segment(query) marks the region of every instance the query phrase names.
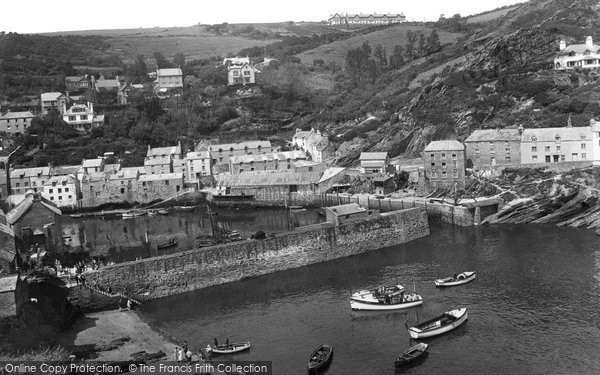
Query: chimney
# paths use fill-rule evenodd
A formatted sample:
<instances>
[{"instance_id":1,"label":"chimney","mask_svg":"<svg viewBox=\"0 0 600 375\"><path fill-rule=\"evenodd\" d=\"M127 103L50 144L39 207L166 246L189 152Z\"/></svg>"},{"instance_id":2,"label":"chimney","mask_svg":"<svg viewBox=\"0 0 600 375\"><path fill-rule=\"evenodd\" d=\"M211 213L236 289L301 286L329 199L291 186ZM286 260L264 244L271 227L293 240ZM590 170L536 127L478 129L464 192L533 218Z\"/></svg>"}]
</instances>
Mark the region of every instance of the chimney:
<instances>
[{"instance_id":1,"label":"chimney","mask_svg":"<svg viewBox=\"0 0 600 375\"><path fill-rule=\"evenodd\" d=\"M519 125L518 129L519 135L520 136L522 136L524 129L522 125Z\"/></svg>"},{"instance_id":2,"label":"chimney","mask_svg":"<svg viewBox=\"0 0 600 375\"><path fill-rule=\"evenodd\" d=\"M92 113L94 112L93 105L93 103L92 102L88 102L88 107Z\"/></svg>"},{"instance_id":3,"label":"chimney","mask_svg":"<svg viewBox=\"0 0 600 375\"><path fill-rule=\"evenodd\" d=\"M561 39L559 43L559 51L562 51L566 49L566 43L564 39Z\"/></svg>"},{"instance_id":4,"label":"chimney","mask_svg":"<svg viewBox=\"0 0 600 375\"><path fill-rule=\"evenodd\" d=\"M587 36L586 41L586 47L590 49L594 48L593 47L593 41L592 36Z\"/></svg>"},{"instance_id":5,"label":"chimney","mask_svg":"<svg viewBox=\"0 0 600 375\"><path fill-rule=\"evenodd\" d=\"M571 116L569 113L567 124L567 128L572 128L572 125Z\"/></svg>"},{"instance_id":6,"label":"chimney","mask_svg":"<svg viewBox=\"0 0 600 375\"><path fill-rule=\"evenodd\" d=\"M596 124L596 122L594 118L591 118L589 122L591 127L594 127Z\"/></svg>"}]
</instances>

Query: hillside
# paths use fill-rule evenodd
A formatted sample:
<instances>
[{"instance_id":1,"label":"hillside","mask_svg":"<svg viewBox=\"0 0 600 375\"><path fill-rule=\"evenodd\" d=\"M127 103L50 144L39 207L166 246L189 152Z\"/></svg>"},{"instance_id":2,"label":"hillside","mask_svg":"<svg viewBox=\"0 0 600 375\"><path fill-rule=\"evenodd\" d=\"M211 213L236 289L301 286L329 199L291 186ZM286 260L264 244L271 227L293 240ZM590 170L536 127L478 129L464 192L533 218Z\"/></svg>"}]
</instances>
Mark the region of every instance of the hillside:
<instances>
[{"instance_id":1,"label":"hillside","mask_svg":"<svg viewBox=\"0 0 600 375\"><path fill-rule=\"evenodd\" d=\"M519 5L515 5L513 6L509 6L489 11L467 17L466 22L470 24L471 23L484 23L489 22L495 20L504 16L510 12L519 8Z\"/></svg>"},{"instance_id":2,"label":"hillside","mask_svg":"<svg viewBox=\"0 0 600 375\"><path fill-rule=\"evenodd\" d=\"M406 34L408 30L415 32L421 32L425 34L430 34L432 28L421 25L399 25L362 35L355 36L350 38L323 45L296 55L304 64L309 64L316 59L321 59L327 62L334 61L342 66L344 65L346 54L349 50L360 46L367 40L372 46L379 44L386 48L389 55L393 50L395 45L403 45L407 43ZM440 42L443 44L454 44L462 35L462 34L443 31L439 31Z\"/></svg>"},{"instance_id":3,"label":"hillside","mask_svg":"<svg viewBox=\"0 0 600 375\"><path fill-rule=\"evenodd\" d=\"M322 23L312 22L284 22L280 23L252 24L229 24L221 26L216 33L214 25L198 25L186 27L122 29L100 30L85 30L49 33L40 34L46 36L71 36L75 35L84 36L102 37L110 47L106 52L117 55L126 63L131 63L137 55L142 54L150 56L158 50L168 57L171 57L178 53L183 53L190 59L208 59L215 56L227 56L232 55L245 48L256 46L261 47L277 41L286 36L305 36L320 35L337 31Z\"/></svg>"},{"instance_id":4,"label":"hillside","mask_svg":"<svg viewBox=\"0 0 600 375\"><path fill-rule=\"evenodd\" d=\"M373 98L358 105L354 102L344 108L361 108L363 112L373 113L380 119L381 125L352 139L345 137L338 145L337 160L345 164L352 163L361 151L390 151L390 156L417 156L430 140L449 138L465 139L474 129L515 126L521 124L526 127L563 126L571 114L574 126L586 125L591 117L600 116L599 94L600 76L597 72L583 71L557 72L552 69L552 59L558 48L558 39L565 37L568 43L583 43L586 35L593 35L597 41L600 36L592 33L599 23L599 5L595 1L533 0L484 25L469 29L464 41L454 46L450 46L419 64L409 65L388 72L378 79ZM324 124L326 129L337 134L341 131L340 125Z\"/></svg>"}]
</instances>

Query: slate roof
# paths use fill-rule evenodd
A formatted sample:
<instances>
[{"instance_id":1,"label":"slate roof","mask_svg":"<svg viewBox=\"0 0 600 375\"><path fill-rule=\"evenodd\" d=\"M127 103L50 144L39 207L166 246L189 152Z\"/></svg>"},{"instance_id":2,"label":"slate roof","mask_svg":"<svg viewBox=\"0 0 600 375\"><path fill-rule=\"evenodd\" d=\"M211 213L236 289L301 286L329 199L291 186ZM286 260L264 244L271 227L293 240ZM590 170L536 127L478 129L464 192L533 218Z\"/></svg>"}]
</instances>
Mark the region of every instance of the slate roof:
<instances>
[{"instance_id":1,"label":"slate roof","mask_svg":"<svg viewBox=\"0 0 600 375\"><path fill-rule=\"evenodd\" d=\"M172 155L181 155L181 147L182 146L179 145L175 146L161 147L153 148L149 148L147 152L147 157L161 156Z\"/></svg>"},{"instance_id":2,"label":"slate roof","mask_svg":"<svg viewBox=\"0 0 600 375\"><path fill-rule=\"evenodd\" d=\"M464 150L464 145L456 140L442 140L438 141L434 141L430 142L424 150L424 152L441 151L460 151Z\"/></svg>"},{"instance_id":3,"label":"slate roof","mask_svg":"<svg viewBox=\"0 0 600 375\"><path fill-rule=\"evenodd\" d=\"M171 164L172 163L172 159L169 155L164 157L160 157L147 159L144 161L144 165L146 166L159 165Z\"/></svg>"},{"instance_id":4,"label":"slate roof","mask_svg":"<svg viewBox=\"0 0 600 375\"><path fill-rule=\"evenodd\" d=\"M0 119L14 119L27 118L31 118L36 117L29 111L24 111L22 112L8 112L0 117Z\"/></svg>"},{"instance_id":5,"label":"slate roof","mask_svg":"<svg viewBox=\"0 0 600 375\"><path fill-rule=\"evenodd\" d=\"M330 167L324 171L321 177L317 183L321 183L330 179L334 177L340 173L344 172L346 168L340 167Z\"/></svg>"},{"instance_id":6,"label":"slate roof","mask_svg":"<svg viewBox=\"0 0 600 375\"><path fill-rule=\"evenodd\" d=\"M123 168L118 171L114 174L110 176L110 179L116 179L114 180L125 179L137 179L140 173L139 168L140 167L130 167L128 168Z\"/></svg>"},{"instance_id":7,"label":"slate roof","mask_svg":"<svg viewBox=\"0 0 600 375\"><path fill-rule=\"evenodd\" d=\"M220 149L225 152L231 150L231 149L236 150L242 150L246 148L252 149L256 149L260 146L262 148L271 148L271 141L244 141L246 142L234 143L216 144L212 145L208 145L208 149L211 151L217 151Z\"/></svg>"},{"instance_id":8,"label":"slate roof","mask_svg":"<svg viewBox=\"0 0 600 375\"><path fill-rule=\"evenodd\" d=\"M183 171L178 173L154 174L148 174L139 176L139 181L141 182L154 181L175 180L175 179L182 180L183 178Z\"/></svg>"},{"instance_id":9,"label":"slate roof","mask_svg":"<svg viewBox=\"0 0 600 375\"><path fill-rule=\"evenodd\" d=\"M41 100L44 101L55 101L59 99L63 94L59 92L50 92L48 93L42 93L41 96Z\"/></svg>"},{"instance_id":10,"label":"slate roof","mask_svg":"<svg viewBox=\"0 0 600 375\"><path fill-rule=\"evenodd\" d=\"M98 158L94 159L85 159L82 164L82 167L85 168L90 168L101 167L104 159Z\"/></svg>"},{"instance_id":11,"label":"slate roof","mask_svg":"<svg viewBox=\"0 0 600 375\"><path fill-rule=\"evenodd\" d=\"M475 130L464 142L473 142L506 141L520 141L521 137L519 133L519 129L484 129L480 130Z\"/></svg>"},{"instance_id":12,"label":"slate roof","mask_svg":"<svg viewBox=\"0 0 600 375\"><path fill-rule=\"evenodd\" d=\"M75 166L58 166L53 168L52 171L53 175L64 175L75 174L79 172L79 171L82 167L81 165L77 165Z\"/></svg>"},{"instance_id":13,"label":"slate roof","mask_svg":"<svg viewBox=\"0 0 600 375\"><path fill-rule=\"evenodd\" d=\"M533 142L533 137L535 137L537 142L557 142L556 136L560 137L560 141L571 141L592 140L592 132L590 126L585 127L572 127L550 128L530 128L524 129L522 137L522 142ZM581 138L585 136L585 140Z\"/></svg>"},{"instance_id":14,"label":"slate roof","mask_svg":"<svg viewBox=\"0 0 600 375\"><path fill-rule=\"evenodd\" d=\"M15 169L11 170L10 175L10 179L16 179L32 177L37 177L39 173L42 176L50 176L50 167L38 167L36 168L27 168Z\"/></svg>"},{"instance_id":15,"label":"slate roof","mask_svg":"<svg viewBox=\"0 0 600 375\"><path fill-rule=\"evenodd\" d=\"M166 69L157 69L157 75L158 77L165 76L182 76L182 70L179 68L170 68Z\"/></svg>"},{"instance_id":16,"label":"slate roof","mask_svg":"<svg viewBox=\"0 0 600 375\"><path fill-rule=\"evenodd\" d=\"M35 203L41 204L45 207L56 214L62 215L61 210L51 203L42 198L41 200L35 201L33 195L29 195L19 203L19 204L6 214L6 219L8 224L12 225L20 220L26 213L31 207Z\"/></svg>"},{"instance_id":17,"label":"slate roof","mask_svg":"<svg viewBox=\"0 0 600 375\"><path fill-rule=\"evenodd\" d=\"M388 156L387 152L362 152L360 155L360 160L385 160Z\"/></svg>"},{"instance_id":18,"label":"slate roof","mask_svg":"<svg viewBox=\"0 0 600 375\"><path fill-rule=\"evenodd\" d=\"M295 151L290 151L274 153L250 155L240 155L232 156L230 160L232 164L247 163L255 162L274 161L272 160L284 161L288 159L293 160L302 159L306 159L306 155L303 151L297 150L293 150Z\"/></svg>"},{"instance_id":19,"label":"slate roof","mask_svg":"<svg viewBox=\"0 0 600 375\"><path fill-rule=\"evenodd\" d=\"M77 181L74 177L66 175L62 175L58 176L54 176L52 177L47 181L45 182L43 186L52 186L56 185L57 186L61 185L60 186L68 184L75 184Z\"/></svg>"},{"instance_id":20,"label":"slate roof","mask_svg":"<svg viewBox=\"0 0 600 375\"><path fill-rule=\"evenodd\" d=\"M223 174L218 177L218 185L228 187L252 187L275 186L304 185L317 184L322 173L320 172L312 172L296 173L292 172L264 173L241 172L243 173L233 175L229 174L230 175Z\"/></svg>"}]
</instances>

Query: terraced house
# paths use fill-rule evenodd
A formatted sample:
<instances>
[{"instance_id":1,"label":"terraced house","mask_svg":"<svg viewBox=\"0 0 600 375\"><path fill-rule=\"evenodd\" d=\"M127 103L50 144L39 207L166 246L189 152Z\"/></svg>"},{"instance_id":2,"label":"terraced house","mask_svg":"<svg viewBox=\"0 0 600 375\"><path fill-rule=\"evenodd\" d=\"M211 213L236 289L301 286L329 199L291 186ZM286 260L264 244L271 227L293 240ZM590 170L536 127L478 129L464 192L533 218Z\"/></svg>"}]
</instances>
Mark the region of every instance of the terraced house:
<instances>
[{"instance_id":1,"label":"terraced house","mask_svg":"<svg viewBox=\"0 0 600 375\"><path fill-rule=\"evenodd\" d=\"M328 19L329 25L358 24L381 24L400 23L406 21L406 17L402 13L394 14L390 13L386 14L380 14L376 13L370 14L347 14L336 13Z\"/></svg>"},{"instance_id":2,"label":"terraced house","mask_svg":"<svg viewBox=\"0 0 600 375\"><path fill-rule=\"evenodd\" d=\"M521 163L521 135L523 131L523 127L512 129L491 129L475 130L465 141L467 163L467 167L471 167L476 170L485 169L489 167L516 164Z\"/></svg>"},{"instance_id":3,"label":"terraced house","mask_svg":"<svg viewBox=\"0 0 600 375\"><path fill-rule=\"evenodd\" d=\"M237 174L245 172L276 170L285 170L292 169L295 161L307 159L305 152L298 150L293 151L281 152L274 153L251 155L242 155L229 157L229 169L232 174Z\"/></svg>"},{"instance_id":4,"label":"terraced house","mask_svg":"<svg viewBox=\"0 0 600 375\"><path fill-rule=\"evenodd\" d=\"M28 190L32 190L35 192L41 192L44 184L49 180L51 169L50 167L40 167L36 168L23 168L11 170L10 174L11 194L25 194Z\"/></svg>"},{"instance_id":5,"label":"terraced house","mask_svg":"<svg viewBox=\"0 0 600 375\"><path fill-rule=\"evenodd\" d=\"M271 141L250 141L235 143L212 144L206 141L202 141L196 145L195 151L209 151L211 158L212 170L213 174L229 171L229 161L231 157L242 155L250 155L267 154L275 151L270 142Z\"/></svg>"},{"instance_id":6,"label":"terraced house","mask_svg":"<svg viewBox=\"0 0 600 375\"><path fill-rule=\"evenodd\" d=\"M35 117L30 111L18 112L10 112L10 111L0 116L0 132L5 132L8 134L24 134L25 131L31 124L32 119Z\"/></svg>"}]
</instances>

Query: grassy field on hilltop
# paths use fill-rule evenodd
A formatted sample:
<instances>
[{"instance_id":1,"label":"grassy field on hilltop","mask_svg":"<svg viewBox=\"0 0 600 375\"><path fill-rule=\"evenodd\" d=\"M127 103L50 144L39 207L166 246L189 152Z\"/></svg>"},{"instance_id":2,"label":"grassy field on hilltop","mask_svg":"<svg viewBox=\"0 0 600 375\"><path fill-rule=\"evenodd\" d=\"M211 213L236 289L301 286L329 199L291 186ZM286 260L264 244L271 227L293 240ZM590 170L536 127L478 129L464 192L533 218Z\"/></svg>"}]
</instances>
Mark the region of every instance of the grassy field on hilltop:
<instances>
[{"instance_id":1,"label":"grassy field on hilltop","mask_svg":"<svg viewBox=\"0 0 600 375\"><path fill-rule=\"evenodd\" d=\"M291 36L311 36L315 34L319 35L332 32L331 28L326 24L318 22L282 22L280 23L248 24L232 24L228 26L233 29L250 27L271 36L263 39L252 38L245 35L234 35L227 33L219 35L208 30L206 25L198 25L186 27L165 27L126 29L94 30L65 31L42 34L48 36L59 36L74 35L106 37L110 48L106 53L113 53L120 57L125 63L131 63L139 53L150 57L156 51L162 52L165 56L170 57L178 53L183 53L189 58L196 59L209 58L213 56L225 56L235 54L242 49L255 46L263 46L278 41L278 37Z\"/></svg>"},{"instance_id":2,"label":"grassy field on hilltop","mask_svg":"<svg viewBox=\"0 0 600 375\"><path fill-rule=\"evenodd\" d=\"M309 64L316 59L322 59L326 62L334 61L343 66L345 62L346 53L351 49L361 46L367 40L373 48L376 44L380 44L386 48L389 57L392 53L395 45L405 45L407 41L406 38L406 31L411 30L414 32L422 32L428 36L432 29L421 25L400 25L362 35L356 36L343 40L323 45L296 55L304 64ZM440 41L442 44L453 43L463 34L454 33L438 30Z\"/></svg>"},{"instance_id":3,"label":"grassy field on hilltop","mask_svg":"<svg viewBox=\"0 0 600 375\"><path fill-rule=\"evenodd\" d=\"M521 5L519 4L516 5L502 8L482 13L467 17L465 21L469 24L474 23L483 23L487 22L492 21L501 17L518 8Z\"/></svg>"}]
</instances>

